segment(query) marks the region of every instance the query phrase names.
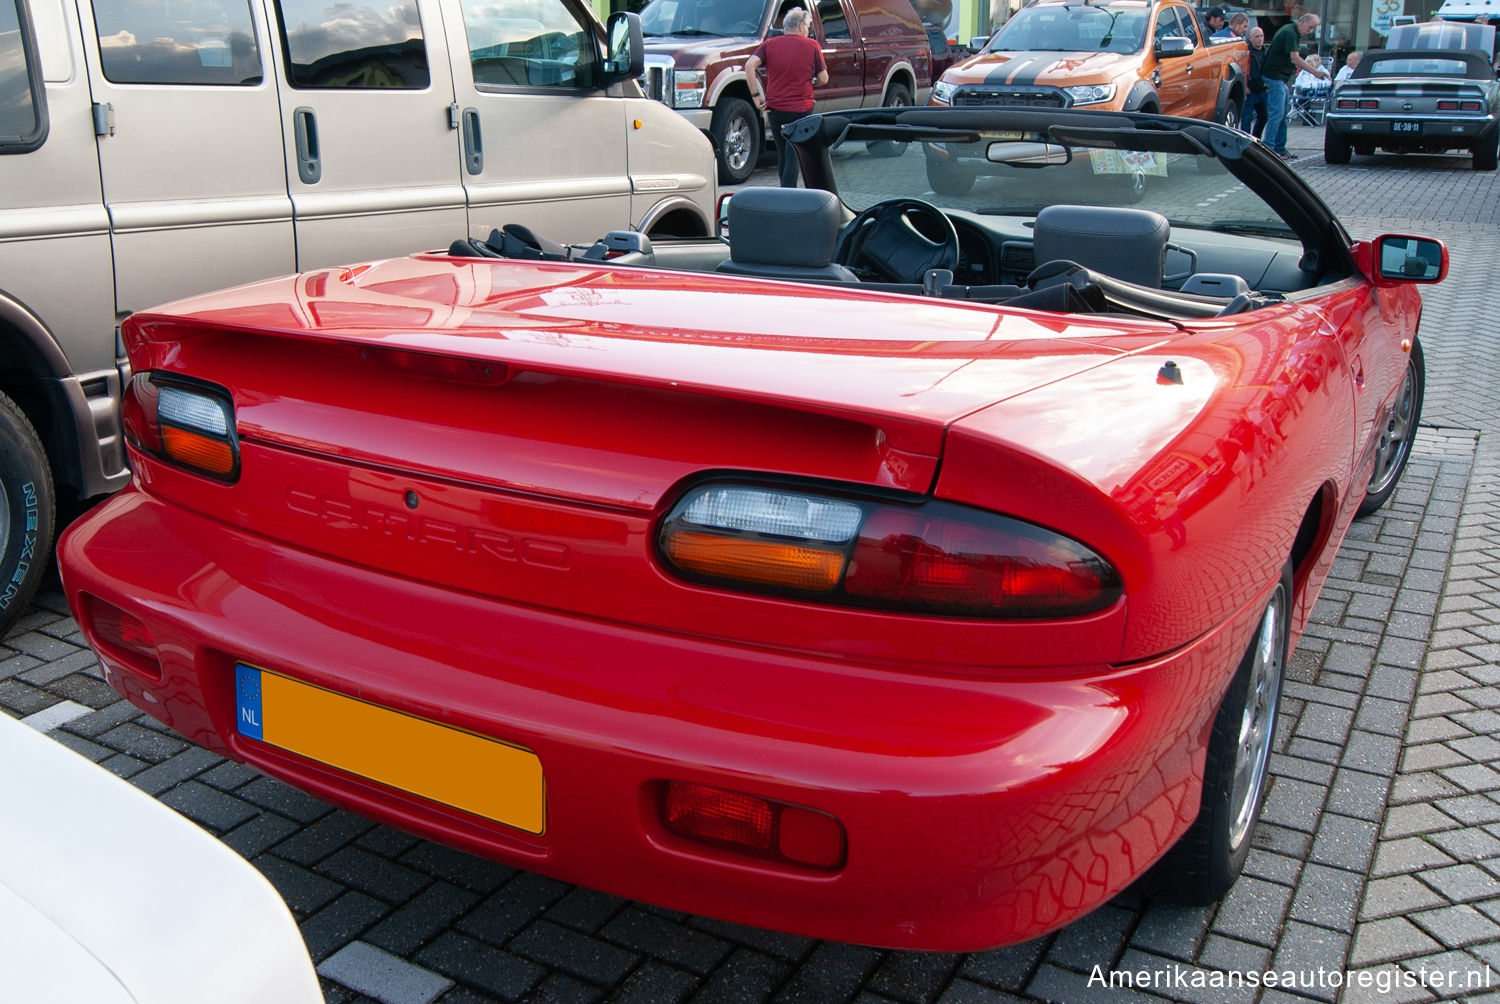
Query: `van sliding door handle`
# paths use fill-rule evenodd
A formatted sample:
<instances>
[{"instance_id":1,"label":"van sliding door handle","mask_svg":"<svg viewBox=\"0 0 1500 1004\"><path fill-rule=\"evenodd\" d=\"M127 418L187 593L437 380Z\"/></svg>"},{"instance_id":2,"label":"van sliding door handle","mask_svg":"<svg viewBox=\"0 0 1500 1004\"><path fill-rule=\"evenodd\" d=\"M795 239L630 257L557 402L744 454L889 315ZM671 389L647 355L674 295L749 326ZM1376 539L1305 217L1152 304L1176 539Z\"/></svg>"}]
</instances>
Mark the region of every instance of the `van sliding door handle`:
<instances>
[{"instance_id":1,"label":"van sliding door handle","mask_svg":"<svg viewBox=\"0 0 1500 1004\"><path fill-rule=\"evenodd\" d=\"M301 107L294 110L294 127L298 174L304 184L315 184L321 179L321 163L315 114L312 108Z\"/></svg>"},{"instance_id":2,"label":"van sliding door handle","mask_svg":"<svg viewBox=\"0 0 1500 1004\"><path fill-rule=\"evenodd\" d=\"M469 108L463 111L463 136L466 170L471 175L480 175L483 170L483 151L480 118L477 109Z\"/></svg>"}]
</instances>

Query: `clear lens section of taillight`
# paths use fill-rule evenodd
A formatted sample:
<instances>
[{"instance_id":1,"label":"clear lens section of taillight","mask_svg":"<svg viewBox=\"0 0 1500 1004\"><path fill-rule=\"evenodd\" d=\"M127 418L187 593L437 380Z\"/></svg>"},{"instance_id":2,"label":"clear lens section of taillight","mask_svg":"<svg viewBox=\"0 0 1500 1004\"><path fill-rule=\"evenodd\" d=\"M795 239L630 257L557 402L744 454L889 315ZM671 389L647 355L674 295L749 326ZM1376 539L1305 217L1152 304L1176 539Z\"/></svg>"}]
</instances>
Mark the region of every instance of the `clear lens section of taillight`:
<instances>
[{"instance_id":1,"label":"clear lens section of taillight","mask_svg":"<svg viewBox=\"0 0 1500 1004\"><path fill-rule=\"evenodd\" d=\"M1078 616L1111 607L1122 595L1119 574L1102 556L1076 541L1036 525L941 501L910 505L827 496L773 488L718 484L693 489L673 508L658 534L659 550L669 569L691 580L749 591L779 593L846 605L950 616L1032 619Z\"/></svg>"},{"instance_id":2,"label":"clear lens section of taillight","mask_svg":"<svg viewBox=\"0 0 1500 1004\"><path fill-rule=\"evenodd\" d=\"M238 475L239 463L238 444L234 431L233 408L226 390L212 386L163 381L151 374L139 373L134 376L124 402L125 429L132 442L144 451L192 470L223 480L232 480Z\"/></svg>"},{"instance_id":3,"label":"clear lens section of taillight","mask_svg":"<svg viewBox=\"0 0 1500 1004\"><path fill-rule=\"evenodd\" d=\"M734 487L712 487L693 494L681 511L682 520L704 527L788 536L824 543L840 544L851 540L858 528L862 515L860 507L848 502L786 492Z\"/></svg>"}]
</instances>

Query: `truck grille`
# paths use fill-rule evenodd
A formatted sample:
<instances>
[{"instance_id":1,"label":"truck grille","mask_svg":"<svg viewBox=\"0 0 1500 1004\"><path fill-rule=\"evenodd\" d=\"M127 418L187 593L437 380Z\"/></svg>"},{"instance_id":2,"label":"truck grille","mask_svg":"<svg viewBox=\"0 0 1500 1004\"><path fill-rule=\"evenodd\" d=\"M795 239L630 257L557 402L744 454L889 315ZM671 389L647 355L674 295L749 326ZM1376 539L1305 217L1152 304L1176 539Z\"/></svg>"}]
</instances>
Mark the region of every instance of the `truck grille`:
<instances>
[{"instance_id":1,"label":"truck grille","mask_svg":"<svg viewBox=\"0 0 1500 1004\"><path fill-rule=\"evenodd\" d=\"M670 88L673 60L669 57L647 55L645 59L644 71L639 81L648 98L670 104Z\"/></svg>"},{"instance_id":2,"label":"truck grille","mask_svg":"<svg viewBox=\"0 0 1500 1004\"><path fill-rule=\"evenodd\" d=\"M956 106L990 106L1056 108L1067 107L1069 103L1066 95L1059 89L1047 87L1001 86L973 85L959 88L953 96L952 104Z\"/></svg>"}]
</instances>

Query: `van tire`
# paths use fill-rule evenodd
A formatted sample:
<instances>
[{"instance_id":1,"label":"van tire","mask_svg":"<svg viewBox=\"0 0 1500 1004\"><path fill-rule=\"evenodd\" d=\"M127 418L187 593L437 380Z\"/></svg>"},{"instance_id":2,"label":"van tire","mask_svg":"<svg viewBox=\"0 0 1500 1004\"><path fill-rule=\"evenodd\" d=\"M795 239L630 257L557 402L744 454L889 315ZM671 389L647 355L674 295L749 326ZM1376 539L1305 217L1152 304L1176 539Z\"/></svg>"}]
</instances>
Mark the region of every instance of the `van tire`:
<instances>
[{"instance_id":1,"label":"van tire","mask_svg":"<svg viewBox=\"0 0 1500 1004\"><path fill-rule=\"evenodd\" d=\"M54 518L53 486L45 450L30 421L9 397L0 392L0 638L29 605L37 589L51 553Z\"/></svg>"},{"instance_id":2,"label":"van tire","mask_svg":"<svg viewBox=\"0 0 1500 1004\"><path fill-rule=\"evenodd\" d=\"M721 184L743 184L757 167L763 143L760 118L753 107L745 100L735 97L724 97L716 108L711 125L711 132L718 164L719 180Z\"/></svg>"}]
</instances>

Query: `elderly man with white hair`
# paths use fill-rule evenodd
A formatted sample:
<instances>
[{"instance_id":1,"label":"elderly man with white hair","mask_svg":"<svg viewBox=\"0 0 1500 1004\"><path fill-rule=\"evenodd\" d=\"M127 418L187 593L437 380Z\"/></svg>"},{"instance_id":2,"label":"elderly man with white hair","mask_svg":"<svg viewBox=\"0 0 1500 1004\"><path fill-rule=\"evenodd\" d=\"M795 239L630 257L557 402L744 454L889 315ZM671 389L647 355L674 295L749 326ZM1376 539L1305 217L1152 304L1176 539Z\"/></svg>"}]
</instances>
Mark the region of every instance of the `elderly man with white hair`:
<instances>
[{"instance_id":1,"label":"elderly man with white hair","mask_svg":"<svg viewBox=\"0 0 1500 1004\"><path fill-rule=\"evenodd\" d=\"M776 141L780 187L798 187L798 164L782 132L785 127L810 113L814 105L813 87L828 83L828 72L819 44L810 37L812 22L808 10L792 6L782 20L783 34L766 38L745 63L745 72L756 107L767 112L771 132ZM763 86L757 73L763 65L767 72Z\"/></svg>"}]
</instances>

